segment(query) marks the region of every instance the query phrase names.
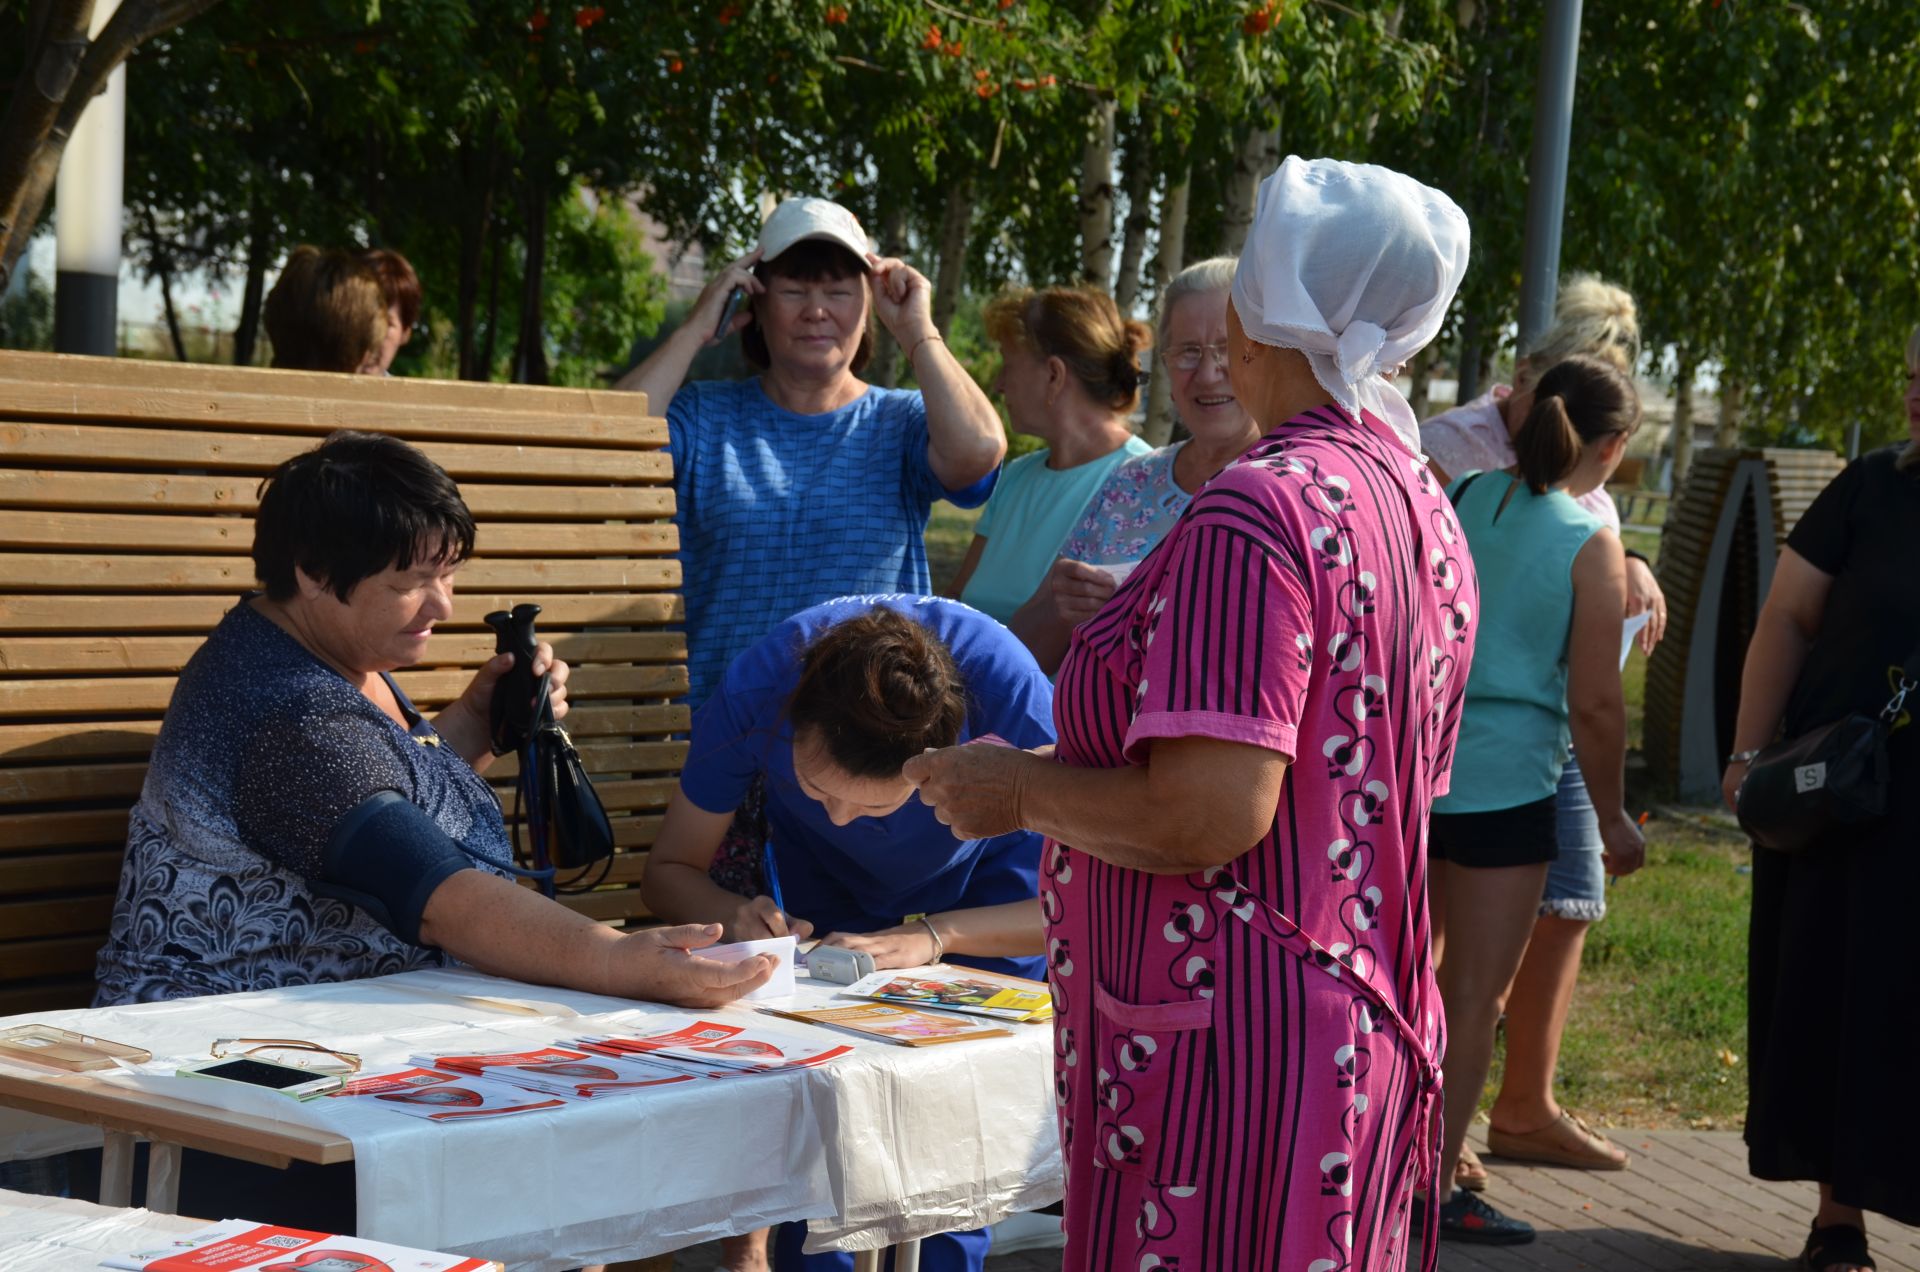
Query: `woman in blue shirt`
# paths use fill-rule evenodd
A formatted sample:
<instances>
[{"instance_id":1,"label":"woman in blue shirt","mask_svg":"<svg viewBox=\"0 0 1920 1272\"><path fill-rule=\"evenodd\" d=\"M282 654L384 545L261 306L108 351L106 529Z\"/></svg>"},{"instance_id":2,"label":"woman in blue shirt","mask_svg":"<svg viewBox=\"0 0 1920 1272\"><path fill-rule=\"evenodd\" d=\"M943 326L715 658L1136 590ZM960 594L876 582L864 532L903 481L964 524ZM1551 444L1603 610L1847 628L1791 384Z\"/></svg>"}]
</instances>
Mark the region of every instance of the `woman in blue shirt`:
<instances>
[{"instance_id":1,"label":"woman in blue shirt","mask_svg":"<svg viewBox=\"0 0 1920 1272\"><path fill-rule=\"evenodd\" d=\"M1428 878L1435 954L1447 1025L1445 1141L1437 1186L1441 1231L1448 1239L1505 1245L1532 1240L1532 1227L1502 1215L1474 1194L1453 1187L1462 1145L1489 1070L1496 1025L1533 928L1549 865L1558 856L1556 793L1570 740L1593 795L1608 872L1619 876L1638 868L1644 851L1640 833L1623 807L1625 718L1618 662L1626 597L1625 557L1618 536L1575 500L1611 477L1642 414L1633 382L1612 364L1580 355L1553 366L1539 381L1532 407L1515 441L1515 468L1464 475L1450 489L1479 581L1478 629L1448 794L1436 802L1430 822Z\"/></svg>"},{"instance_id":2,"label":"woman in blue shirt","mask_svg":"<svg viewBox=\"0 0 1920 1272\"><path fill-rule=\"evenodd\" d=\"M918 799L900 771L906 760L928 748L973 742L1031 748L1052 744L1051 685L1023 645L995 620L958 602L932 597L891 595L844 598L802 610L737 658L694 720L690 752L651 854L643 895L655 915L724 923L731 940L821 932L827 942L867 951L881 968L918 966L942 960L1039 979L1045 975L1037 883L1042 837L1025 830L988 839L960 840ZM770 895L744 898L716 885L707 873L735 812L757 779L765 778ZM930 1270L978 1269L989 1242L980 1232L945 1234L924 1243L922 1266ZM778 1243L782 1267L851 1268L851 1255L800 1256L801 1225L787 1225ZM757 1254L730 1242L729 1267L758 1267Z\"/></svg>"}]
</instances>

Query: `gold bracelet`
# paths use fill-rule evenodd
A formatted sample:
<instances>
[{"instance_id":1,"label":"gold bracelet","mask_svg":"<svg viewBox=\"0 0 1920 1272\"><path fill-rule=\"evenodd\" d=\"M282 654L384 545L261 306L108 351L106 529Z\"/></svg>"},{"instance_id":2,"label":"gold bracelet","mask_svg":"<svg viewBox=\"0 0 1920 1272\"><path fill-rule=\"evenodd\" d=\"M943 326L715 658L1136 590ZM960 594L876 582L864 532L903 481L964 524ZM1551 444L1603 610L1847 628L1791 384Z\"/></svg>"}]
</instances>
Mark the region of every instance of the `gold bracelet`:
<instances>
[{"instance_id":1,"label":"gold bracelet","mask_svg":"<svg viewBox=\"0 0 1920 1272\"><path fill-rule=\"evenodd\" d=\"M934 954L928 963L936 964L941 962L944 954L944 943L929 917L923 915L917 921L925 926L934 943Z\"/></svg>"},{"instance_id":2,"label":"gold bracelet","mask_svg":"<svg viewBox=\"0 0 1920 1272\"><path fill-rule=\"evenodd\" d=\"M907 359L910 365L919 349L927 343L934 342L945 344L944 338L936 332L922 337L912 345L907 354Z\"/></svg>"}]
</instances>

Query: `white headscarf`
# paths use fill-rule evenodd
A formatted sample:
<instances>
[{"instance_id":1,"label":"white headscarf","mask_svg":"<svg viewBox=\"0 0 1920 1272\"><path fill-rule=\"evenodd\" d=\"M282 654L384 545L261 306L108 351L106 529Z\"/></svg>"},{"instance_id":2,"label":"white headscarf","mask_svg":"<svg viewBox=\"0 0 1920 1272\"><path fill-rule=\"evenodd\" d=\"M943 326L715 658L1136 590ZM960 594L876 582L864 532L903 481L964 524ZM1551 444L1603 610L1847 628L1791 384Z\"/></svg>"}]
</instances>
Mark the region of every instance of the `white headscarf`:
<instances>
[{"instance_id":1,"label":"white headscarf","mask_svg":"<svg viewBox=\"0 0 1920 1272\"><path fill-rule=\"evenodd\" d=\"M1402 174L1380 166L1290 156L1260 187L1254 222L1235 274L1231 298L1246 334L1256 342L1305 352L1318 382L1350 413L1369 412L1386 422L1417 456L1421 452L1417 424L1406 398L1386 379L1437 335L1467 266L1470 232L1466 216L1449 197Z\"/></svg>"}]
</instances>

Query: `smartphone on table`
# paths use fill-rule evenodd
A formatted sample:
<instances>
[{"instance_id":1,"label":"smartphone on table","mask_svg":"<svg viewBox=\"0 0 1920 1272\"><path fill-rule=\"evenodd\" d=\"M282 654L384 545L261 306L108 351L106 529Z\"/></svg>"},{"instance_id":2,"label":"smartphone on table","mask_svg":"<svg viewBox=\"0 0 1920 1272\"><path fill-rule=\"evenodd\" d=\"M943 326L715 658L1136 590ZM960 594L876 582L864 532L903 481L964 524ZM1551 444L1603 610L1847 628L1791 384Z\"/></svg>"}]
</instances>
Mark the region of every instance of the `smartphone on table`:
<instances>
[{"instance_id":1,"label":"smartphone on table","mask_svg":"<svg viewBox=\"0 0 1920 1272\"><path fill-rule=\"evenodd\" d=\"M340 1090L344 1085L345 1077L335 1074L317 1074L310 1070L251 1058L230 1058L180 1067L176 1076L221 1080L272 1090L300 1100L308 1099Z\"/></svg>"}]
</instances>

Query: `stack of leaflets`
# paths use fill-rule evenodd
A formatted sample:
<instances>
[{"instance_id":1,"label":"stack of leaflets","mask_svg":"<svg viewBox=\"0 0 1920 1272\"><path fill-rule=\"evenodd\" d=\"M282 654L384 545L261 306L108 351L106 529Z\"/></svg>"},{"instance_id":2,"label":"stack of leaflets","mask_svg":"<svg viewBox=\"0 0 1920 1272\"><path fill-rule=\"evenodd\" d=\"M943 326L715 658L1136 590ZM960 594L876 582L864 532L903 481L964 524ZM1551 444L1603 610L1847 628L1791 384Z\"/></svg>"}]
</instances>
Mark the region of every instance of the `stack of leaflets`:
<instances>
[{"instance_id":1,"label":"stack of leaflets","mask_svg":"<svg viewBox=\"0 0 1920 1272\"><path fill-rule=\"evenodd\" d=\"M105 1260L101 1266L135 1272L401 1272L497 1272L501 1265L490 1260L438 1253L371 1240L261 1224L248 1220L224 1220L146 1251Z\"/></svg>"},{"instance_id":2,"label":"stack of leaflets","mask_svg":"<svg viewBox=\"0 0 1920 1272\"><path fill-rule=\"evenodd\" d=\"M1024 1023L1042 1023L1053 1019L1051 994L1045 983L963 967L938 965L912 969L876 972L849 985L840 996L865 999Z\"/></svg>"},{"instance_id":3,"label":"stack of leaflets","mask_svg":"<svg viewBox=\"0 0 1920 1272\"><path fill-rule=\"evenodd\" d=\"M437 1122L467 1120L562 1107L567 1102L502 1082L428 1068L413 1068L393 1073L356 1078L328 1099L357 1098L374 1100L395 1111Z\"/></svg>"},{"instance_id":4,"label":"stack of leaflets","mask_svg":"<svg viewBox=\"0 0 1920 1272\"><path fill-rule=\"evenodd\" d=\"M861 1006L809 1010L761 1008L764 1013L848 1031L868 1039L914 1047L969 1040L1011 1036L1009 1031L946 1015L911 1010L886 1004L875 1004Z\"/></svg>"},{"instance_id":5,"label":"stack of leaflets","mask_svg":"<svg viewBox=\"0 0 1920 1272\"><path fill-rule=\"evenodd\" d=\"M562 1047L545 1047L530 1051L415 1057L413 1063L425 1068L481 1077L568 1100L582 1100L629 1093L690 1080L692 1075L645 1058L598 1054Z\"/></svg>"},{"instance_id":6,"label":"stack of leaflets","mask_svg":"<svg viewBox=\"0 0 1920 1272\"><path fill-rule=\"evenodd\" d=\"M590 1036L572 1040L572 1045L597 1055L642 1060L691 1075L722 1077L781 1072L818 1065L851 1052L847 1045L821 1045L800 1034L700 1020L677 1028L639 1037Z\"/></svg>"}]
</instances>

